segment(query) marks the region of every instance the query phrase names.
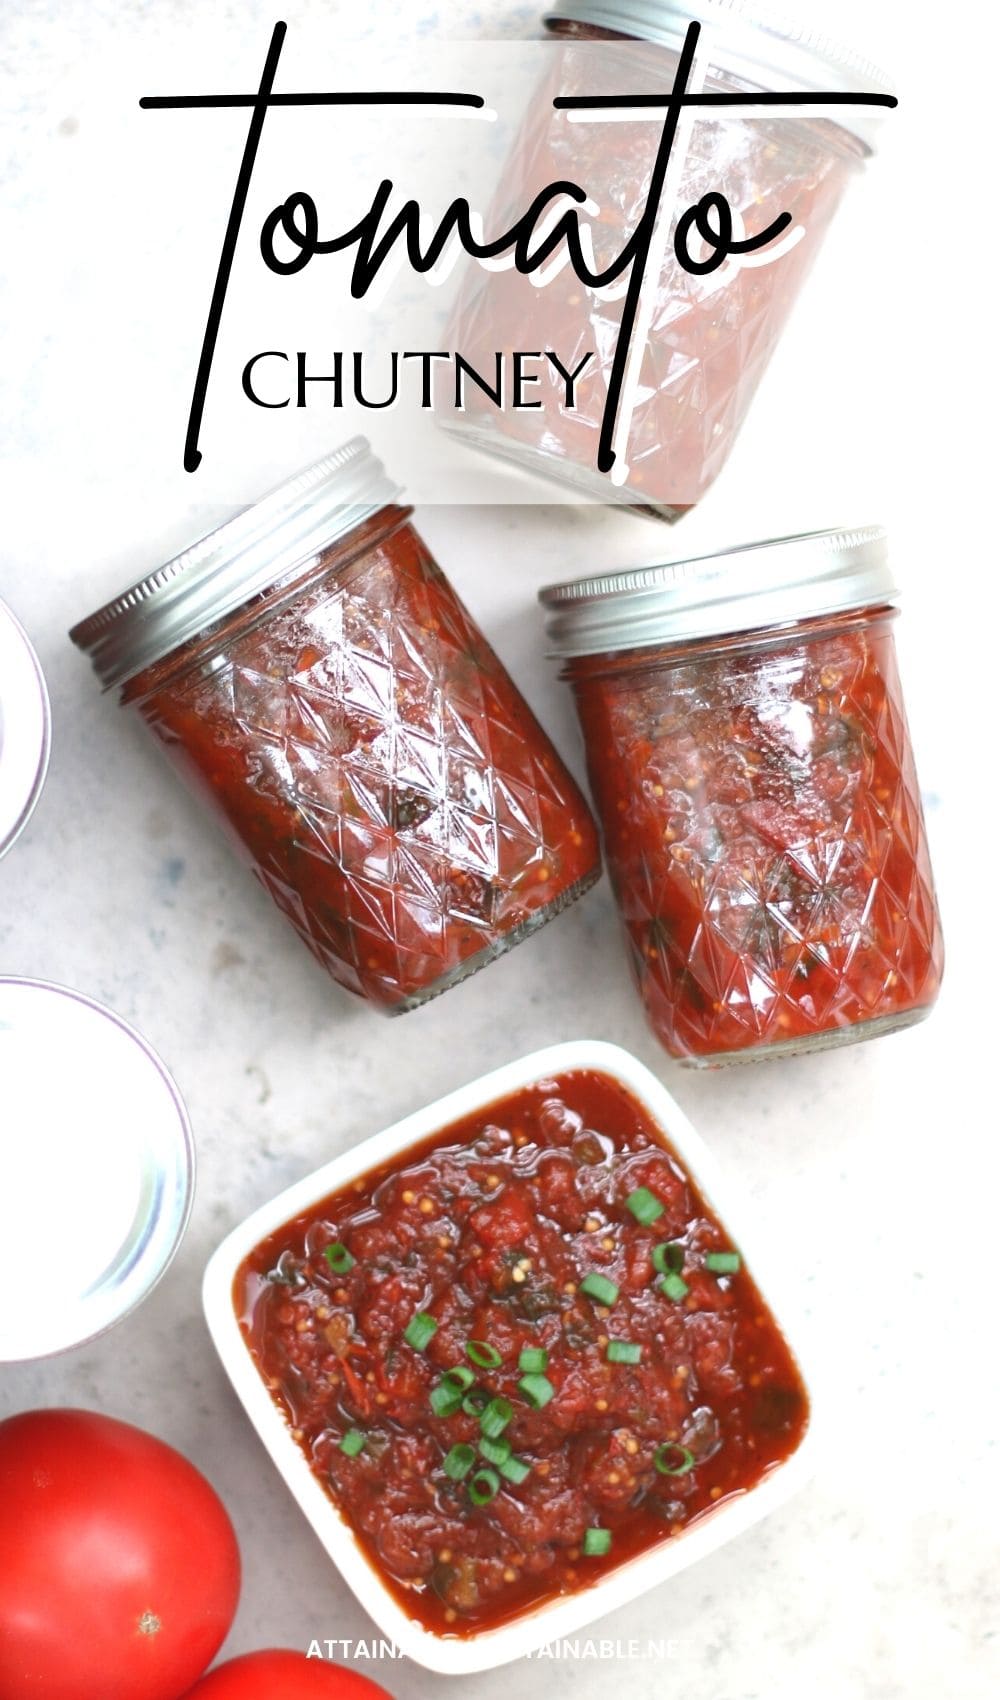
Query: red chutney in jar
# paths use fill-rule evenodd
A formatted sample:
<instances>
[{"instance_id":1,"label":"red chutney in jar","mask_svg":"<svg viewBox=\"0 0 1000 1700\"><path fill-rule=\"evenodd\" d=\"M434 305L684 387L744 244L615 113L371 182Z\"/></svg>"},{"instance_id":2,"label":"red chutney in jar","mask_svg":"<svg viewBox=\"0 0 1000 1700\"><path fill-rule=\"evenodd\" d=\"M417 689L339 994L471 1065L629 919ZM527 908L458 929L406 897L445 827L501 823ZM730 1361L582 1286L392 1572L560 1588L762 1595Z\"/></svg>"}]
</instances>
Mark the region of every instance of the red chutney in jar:
<instances>
[{"instance_id":1,"label":"red chutney in jar","mask_svg":"<svg viewBox=\"0 0 1000 1700\"><path fill-rule=\"evenodd\" d=\"M904 1026L926 1014L937 996L943 967L943 945L919 793L890 628L894 613L878 591L884 536L873 532L811 535L634 575L632 598L664 598L648 623L726 618L713 611L712 596L733 594L749 622L756 575L764 598L838 597L838 573L855 596L862 573L871 573L876 605L750 633L575 657L569 663L613 885L629 939L632 964L651 1026L672 1055L702 1064L755 1057L774 1049L819 1049ZM801 568L804 549L818 576L814 584Z\"/></svg>"},{"instance_id":2,"label":"red chutney in jar","mask_svg":"<svg viewBox=\"0 0 1000 1700\"><path fill-rule=\"evenodd\" d=\"M539 361L530 407L497 409L480 391L469 395L466 411L448 422L448 429L489 451L604 500L618 500L657 517L674 520L701 499L722 469L841 199L869 150L849 129L810 114L773 117L763 110L728 108L717 117L704 108L694 114L674 198L678 215L708 195L723 195L749 236L760 234L786 213L802 237L765 264L734 265L699 276L682 267L669 246L658 277L648 274L643 289L654 298L627 428L619 437L618 462L629 470L621 486L597 471L597 451L622 316L621 286L596 291L580 281L569 264L543 285L510 269L496 273L469 266L453 316L452 340L479 370L490 370L494 351L525 348L525 325L531 325L530 347L555 351L568 372L583 367L569 406L564 379L549 361ZM553 107L554 97L670 92L679 56L661 41L636 42L574 19L589 8L569 4L547 23L561 39L544 85L535 96L487 226L504 230L548 184L564 180L584 188L600 212L581 219L593 243L595 272L614 264L643 216L663 120L661 112L646 122L574 122ZM746 82L726 70L726 32L733 22L724 15L700 48L709 58L706 89L733 94L752 92ZM761 33L761 89L785 87L768 71L766 37ZM840 87L837 66L820 66L810 86ZM865 111L844 108L846 125Z\"/></svg>"},{"instance_id":3,"label":"red chutney in jar","mask_svg":"<svg viewBox=\"0 0 1000 1700\"><path fill-rule=\"evenodd\" d=\"M194 625L187 640L123 679L122 702L135 705L184 776L220 816L240 854L318 960L345 987L393 1013L413 1007L483 965L565 907L599 876L597 833L585 800L539 723L399 506L384 498L384 475L361 439L319 466L323 481L255 523L269 528L266 545L245 536L257 509L234 522L232 545L224 529L196 547L212 573L232 570L228 607L216 620ZM73 633L111 683L147 640L141 621L157 619L157 596L177 601L181 619L188 578L201 597L200 565L182 567L143 597L130 593ZM350 525L331 503L344 477L376 484L366 516ZM116 621L124 627L119 653L101 649ZM256 562L259 588L248 597L244 559ZM269 575L268 560L285 550L286 570Z\"/></svg>"},{"instance_id":4,"label":"red chutney in jar","mask_svg":"<svg viewBox=\"0 0 1000 1700\"><path fill-rule=\"evenodd\" d=\"M807 1399L798 1369L738 1252L644 1109L618 1082L600 1072L575 1071L524 1089L469 1116L290 1223L255 1249L238 1272L233 1296L251 1354L313 1469L404 1610L436 1633L467 1635L495 1626L549 1598L583 1589L624 1560L680 1533L731 1496L745 1492L796 1449L807 1425Z\"/></svg>"}]
</instances>

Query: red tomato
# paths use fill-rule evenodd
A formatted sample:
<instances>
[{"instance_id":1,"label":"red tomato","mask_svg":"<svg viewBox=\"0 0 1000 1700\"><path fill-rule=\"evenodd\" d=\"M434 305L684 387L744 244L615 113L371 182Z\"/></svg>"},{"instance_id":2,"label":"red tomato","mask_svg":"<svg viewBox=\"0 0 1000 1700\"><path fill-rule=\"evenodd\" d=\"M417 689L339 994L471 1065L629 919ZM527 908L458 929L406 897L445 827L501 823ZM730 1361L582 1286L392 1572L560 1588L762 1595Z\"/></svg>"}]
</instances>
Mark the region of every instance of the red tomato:
<instances>
[{"instance_id":1,"label":"red tomato","mask_svg":"<svg viewBox=\"0 0 1000 1700\"><path fill-rule=\"evenodd\" d=\"M183 1700L392 1700L385 1690L363 1675L292 1651L266 1650L249 1654L224 1663L198 1681Z\"/></svg>"},{"instance_id":2,"label":"red tomato","mask_svg":"<svg viewBox=\"0 0 1000 1700\"><path fill-rule=\"evenodd\" d=\"M0 1424L0 1695L5 1700L176 1700L212 1660L231 1624L239 1595L240 1561L234 1531L222 1503L205 1478L177 1451L133 1426L97 1414L61 1409L23 1413Z\"/></svg>"}]
</instances>

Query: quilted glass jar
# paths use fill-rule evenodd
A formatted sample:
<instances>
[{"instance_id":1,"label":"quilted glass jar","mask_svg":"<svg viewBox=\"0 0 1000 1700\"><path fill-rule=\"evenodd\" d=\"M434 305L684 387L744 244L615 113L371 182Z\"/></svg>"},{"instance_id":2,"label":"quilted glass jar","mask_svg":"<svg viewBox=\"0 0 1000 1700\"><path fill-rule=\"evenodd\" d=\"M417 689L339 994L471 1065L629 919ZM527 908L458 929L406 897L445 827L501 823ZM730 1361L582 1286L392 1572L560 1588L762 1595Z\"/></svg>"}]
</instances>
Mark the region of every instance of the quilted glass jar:
<instances>
[{"instance_id":1,"label":"quilted glass jar","mask_svg":"<svg viewBox=\"0 0 1000 1700\"><path fill-rule=\"evenodd\" d=\"M632 965L653 1031L671 1054L693 1064L710 1065L841 1044L907 1026L927 1014L938 993L944 955L923 817L895 658L893 590L884 533L872 529L814 534L745 547L728 553L544 590L553 640L575 692L612 881L628 935Z\"/></svg>"},{"instance_id":2,"label":"quilted glass jar","mask_svg":"<svg viewBox=\"0 0 1000 1700\"><path fill-rule=\"evenodd\" d=\"M221 818L242 857L316 957L339 983L394 1014L413 1007L479 968L567 906L599 876L597 833L585 801L542 728L411 525L394 489L364 440L357 438L224 526L74 629L73 640L90 653L99 676L142 715L181 772Z\"/></svg>"},{"instance_id":3,"label":"quilted glass jar","mask_svg":"<svg viewBox=\"0 0 1000 1700\"><path fill-rule=\"evenodd\" d=\"M564 369L579 372L571 406L562 374L550 361L541 362L529 402L499 410L479 391L446 427L464 441L604 502L616 501L671 521L699 501L723 468L840 200L872 151L882 108L863 105L770 108L729 106L693 109L689 136L675 139L664 207L678 215L707 196L723 195L748 236L760 235L787 213L790 227L761 251L697 274L682 267L668 241L661 259L650 252L613 446L614 466L599 465L599 443L622 332L623 286L589 287L568 264L543 284L514 270L468 268L453 316L451 340L479 369L490 370L496 350L554 349ZM663 111L614 123L589 121L552 107L555 99L668 94L674 85L686 30L693 20L702 24L695 68L708 96L828 91L889 97L891 85L866 59L738 0L559 0L545 22L555 39L551 65L502 177L487 227L503 229L551 183L579 185L593 203L583 227L593 247L592 271L603 272L619 257L643 220L663 124Z\"/></svg>"}]
</instances>

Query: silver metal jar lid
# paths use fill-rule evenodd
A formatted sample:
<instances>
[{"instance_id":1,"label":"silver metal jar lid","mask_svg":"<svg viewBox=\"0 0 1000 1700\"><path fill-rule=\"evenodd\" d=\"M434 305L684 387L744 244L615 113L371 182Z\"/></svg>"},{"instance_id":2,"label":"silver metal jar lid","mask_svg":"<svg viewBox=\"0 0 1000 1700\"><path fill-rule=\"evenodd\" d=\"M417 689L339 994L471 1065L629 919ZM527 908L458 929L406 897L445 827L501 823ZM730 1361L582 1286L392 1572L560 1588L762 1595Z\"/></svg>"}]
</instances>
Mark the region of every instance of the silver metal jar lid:
<instances>
[{"instance_id":1,"label":"silver metal jar lid","mask_svg":"<svg viewBox=\"0 0 1000 1700\"><path fill-rule=\"evenodd\" d=\"M50 744L50 715L48 695L37 656L24 630L6 605L0 600L0 857L7 851L27 823L41 793L47 769Z\"/></svg>"},{"instance_id":2,"label":"silver metal jar lid","mask_svg":"<svg viewBox=\"0 0 1000 1700\"><path fill-rule=\"evenodd\" d=\"M172 1259L187 1223L193 1194L194 1152L189 1122L181 1097L163 1064L138 1033L112 1012L78 993L45 982L0 977L0 1077L3 1081L3 1115L0 1121L0 1362L26 1361L51 1355L96 1337L124 1317L150 1292Z\"/></svg>"},{"instance_id":3,"label":"silver metal jar lid","mask_svg":"<svg viewBox=\"0 0 1000 1700\"><path fill-rule=\"evenodd\" d=\"M567 659L749 632L890 602L898 595L889 562L886 532L880 527L821 531L741 546L715 554L545 587L538 595L548 611L546 625L553 655Z\"/></svg>"},{"instance_id":4,"label":"silver metal jar lid","mask_svg":"<svg viewBox=\"0 0 1000 1700\"><path fill-rule=\"evenodd\" d=\"M88 655L106 690L118 686L195 637L258 594L268 590L325 547L355 529L380 509L397 501L401 493L363 437L358 437L294 476L75 626L68 635Z\"/></svg>"},{"instance_id":5,"label":"silver metal jar lid","mask_svg":"<svg viewBox=\"0 0 1000 1700\"><path fill-rule=\"evenodd\" d=\"M847 93L893 94L893 84L884 72L864 57L766 4L757 4L755 0L555 0L544 21L569 21L668 46L679 52L689 25L694 20L712 31L712 64L761 90L780 93L837 90ZM886 109L877 107L837 107L835 121L872 149Z\"/></svg>"}]
</instances>

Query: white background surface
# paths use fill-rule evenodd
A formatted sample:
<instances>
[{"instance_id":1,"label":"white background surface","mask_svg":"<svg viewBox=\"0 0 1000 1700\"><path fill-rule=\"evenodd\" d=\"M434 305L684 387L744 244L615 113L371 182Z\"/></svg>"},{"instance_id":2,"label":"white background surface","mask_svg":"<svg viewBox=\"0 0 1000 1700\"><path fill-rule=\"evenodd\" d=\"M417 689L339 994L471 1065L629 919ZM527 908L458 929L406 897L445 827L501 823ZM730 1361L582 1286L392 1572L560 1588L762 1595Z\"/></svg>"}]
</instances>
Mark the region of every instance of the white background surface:
<instances>
[{"instance_id":1,"label":"white background surface","mask_svg":"<svg viewBox=\"0 0 1000 1700\"><path fill-rule=\"evenodd\" d=\"M602 1626L613 1637L671 1636L668 1663L527 1665L471 1680L479 1696L599 1695L623 1681L643 1700L666 1691L693 1700L981 1699L996 1690L996 1129L994 1051L996 977L995 528L997 343L994 214L985 190L993 143L987 11L945 19L969 38L945 43L940 10L841 0L835 24L894 72L901 99L878 156L842 210L727 470L701 508L671 533L627 516L534 509L422 511L417 523L564 750L577 757L571 703L546 662L533 593L550 578L816 526L880 520L889 527L906 602L898 636L950 951L945 990L933 1020L907 1034L841 1052L702 1078L676 1068L648 1036L627 975L607 885L534 940L427 1009L390 1025L333 989L229 856L211 823L170 777L147 736L100 693L64 635L69 623L198 532L208 518L165 466L160 490L137 486L111 457L100 386L82 382L74 298L88 291L91 380L96 349L112 362L122 306L102 314L94 273L127 242L127 221L112 235L107 188L82 167L95 102L128 104L139 91L104 82L123 18L150 44L187 37L194 88L204 65L247 87L257 75L275 11L249 1L4 0L0 67L10 149L3 216L3 450L0 586L37 643L55 707L52 772L33 824L0 869L0 971L59 979L108 1002L139 1027L172 1065L193 1115L202 1169L192 1225L175 1266L148 1304L104 1341L59 1360L0 1371L0 1415L41 1403L78 1403L142 1423L184 1449L214 1480L236 1520L247 1571L231 1650L364 1634L370 1629L271 1470L213 1359L197 1295L205 1257L230 1225L289 1181L419 1104L535 1045L585 1034L618 1040L658 1071L745 1191L792 1278L828 1441L815 1482L768 1523ZM372 0L360 28L517 35L535 22L534 6L398 5ZM171 269L151 252L123 334L171 337ZM359 8L328 0L283 8L291 26L336 36L359 28ZM44 1247L76 1227L41 1217L32 1299L59 1303ZM398 1694L425 1700L450 1684L409 1667L373 1667ZM153 429L157 398L135 385L129 430ZM5 1122L0 1096L0 1142L40 1134ZM72 242L55 221L73 203ZM819 8L785 0L804 20Z\"/></svg>"}]
</instances>

